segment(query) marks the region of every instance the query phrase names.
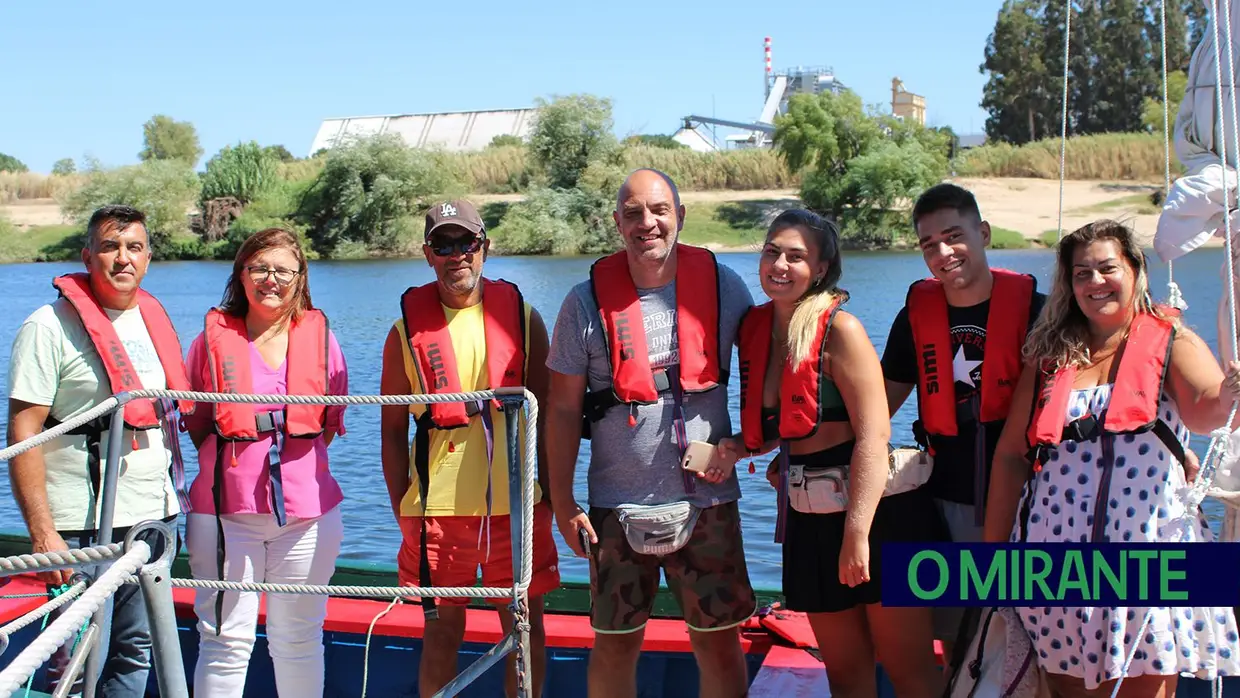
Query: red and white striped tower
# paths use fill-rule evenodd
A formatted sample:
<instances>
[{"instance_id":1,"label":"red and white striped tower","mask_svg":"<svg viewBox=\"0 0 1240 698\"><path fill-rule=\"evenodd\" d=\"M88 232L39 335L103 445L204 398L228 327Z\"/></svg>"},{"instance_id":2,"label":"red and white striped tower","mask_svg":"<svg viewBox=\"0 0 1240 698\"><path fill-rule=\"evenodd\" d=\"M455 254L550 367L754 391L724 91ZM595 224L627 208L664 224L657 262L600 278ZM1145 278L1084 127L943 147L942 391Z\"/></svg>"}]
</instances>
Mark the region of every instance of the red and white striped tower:
<instances>
[{"instance_id":1,"label":"red and white striped tower","mask_svg":"<svg viewBox=\"0 0 1240 698\"><path fill-rule=\"evenodd\" d=\"M772 72L771 47L771 39L768 35L764 40L764 54L765 62L764 85L764 97L769 95L770 83Z\"/></svg>"}]
</instances>

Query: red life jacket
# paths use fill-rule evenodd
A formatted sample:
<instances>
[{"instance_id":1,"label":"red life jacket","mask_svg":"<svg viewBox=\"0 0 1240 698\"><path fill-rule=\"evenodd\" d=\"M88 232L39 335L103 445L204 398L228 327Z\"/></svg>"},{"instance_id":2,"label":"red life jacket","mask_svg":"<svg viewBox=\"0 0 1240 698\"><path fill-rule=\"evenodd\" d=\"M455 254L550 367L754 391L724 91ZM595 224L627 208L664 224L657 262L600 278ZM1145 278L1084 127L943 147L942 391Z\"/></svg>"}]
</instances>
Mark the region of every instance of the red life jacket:
<instances>
[{"instance_id":1,"label":"red life jacket","mask_svg":"<svg viewBox=\"0 0 1240 698\"><path fill-rule=\"evenodd\" d=\"M252 394L251 352L245 319L212 308L206 315L204 337L213 390L222 393ZM328 390L328 320L321 310L309 309L289 327L287 355L287 395L325 396ZM227 440L257 441L259 435L255 404L217 403L213 407L216 432ZM292 437L312 438L321 434L325 425L326 405L290 404L285 407L285 435Z\"/></svg>"},{"instance_id":2,"label":"red life jacket","mask_svg":"<svg viewBox=\"0 0 1240 698\"><path fill-rule=\"evenodd\" d=\"M921 427L928 436L957 436L955 381L952 371L953 356L947 302L941 281L932 278L918 281L910 287L906 303L917 357L918 381L918 407ZM1037 286L1034 277L1001 269L992 269L993 285L987 319L986 348L979 388L981 395L980 420L984 423L1006 420L1014 390L1022 369L1022 349L1028 329L1032 298Z\"/></svg>"},{"instance_id":3,"label":"red life jacket","mask_svg":"<svg viewBox=\"0 0 1240 698\"><path fill-rule=\"evenodd\" d=\"M415 367L424 392L436 394L469 392L462 389L451 337L436 285L432 283L409 289L402 295L401 305L405 328ZM487 371L490 388L523 386L525 382L526 342L525 305L519 289L509 281L482 278L482 289ZM449 429L467 426L479 408L475 403L447 402L429 404L429 412L432 428Z\"/></svg>"},{"instance_id":4,"label":"red life jacket","mask_svg":"<svg viewBox=\"0 0 1240 698\"><path fill-rule=\"evenodd\" d=\"M1098 426L1105 433L1114 434L1137 433L1153 430L1176 457L1183 463L1184 448L1168 425L1158 417L1158 408L1170 359L1175 332L1174 325L1151 314L1140 314L1133 320L1123 349L1104 420L1099 424L1095 416L1086 414L1065 427L1064 423L1076 371L1074 366L1062 368L1052 374L1045 368L1039 372L1039 383L1027 435L1027 441L1035 470L1039 470L1046 449L1058 446L1066 435L1073 441L1089 440L1098 434Z\"/></svg>"},{"instance_id":5,"label":"red life jacket","mask_svg":"<svg viewBox=\"0 0 1240 698\"><path fill-rule=\"evenodd\" d=\"M598 308L612 373L611 395L600 398L587 397L587 404L594 400L603 411L615 403L650 404L658 401L661 390L650 364L641 306L624 251L620 251L596 261L591 268L590 276L593 295ZM678 343L680 386L686 392L706 392L726 382L726 370L721 369L719 341L720 295L717 263L713 254L705 248L676 244L676 327Z\"/></svg>"},{"instance_id":6,"label":"red life jacket","mask_svg":"<svg viewBox=\"0 0 1240 698\"><path fill-rule=\"evenodd\" d=\"M53 280L53 285L74 308L82 322L105 368L110 391L114 393L142 390L141 381L110 319L91 290L88 274L79 272L63 275ZM164 372L167 389L186 391L191 389L184 364L180 342L174 326L163 306L152 295L138 288L137 295L141 315ZM132 429L148 429L161 427L153 398L129 401L123 408L125 424ZM179 401L178 408L182 414L192 413L194 406L193 401Z\"/></svg>"},{"instance_id":7,"label":"red life jacket","mask_svg":"<svg viewBox=\"0 0 1240 698\"><path fill-rule=\"evenodd\" d=\"M779 432L782 439L793 440L806 438L814 434L823 419L821 392L823 381L822 356L835 315L842 304L842 300L838 295L820 317L813 345L817 349L816 354L794 368L789 361L784 363L780 385ZM745 447L752 452L759 451L764 443L761 412L763 403L764 378L770 356L775 307L769 302L750 309L741 321L739 350L741 429Z\"/></svg>"}]
</instances>

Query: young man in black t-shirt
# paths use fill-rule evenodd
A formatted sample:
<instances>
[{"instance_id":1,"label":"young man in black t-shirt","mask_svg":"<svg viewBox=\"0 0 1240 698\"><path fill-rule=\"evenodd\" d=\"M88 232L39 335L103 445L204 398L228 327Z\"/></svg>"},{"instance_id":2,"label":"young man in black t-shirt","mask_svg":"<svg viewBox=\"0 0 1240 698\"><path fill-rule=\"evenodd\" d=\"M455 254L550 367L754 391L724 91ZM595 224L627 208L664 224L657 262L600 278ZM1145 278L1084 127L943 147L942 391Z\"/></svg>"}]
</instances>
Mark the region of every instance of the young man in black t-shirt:
<instances>
[{"instance_id":1,"label":"young man in black t-shirt","mask_svg":"<svg viewBox=\"0 0 1240 698\"><path fill-rule=\"evenodd\" d=\"M1021 365L1020 352L1025 336L1046 302L1032 278L989 268L984 250L990 241L990 226L982 219L973 194L953 184L940 184L927 190L914 205L913 219L921 250L933 280L917 282L910 290L910 304L916 304L911 321L909 306L902 308L893 322L882 359L891 414L896 413L916 388L918 395L919 418L915 437L934 452L934 467L927 486L937 503L954 542L974 542L982 540L981 509L985 498L989 470ZM959 625L962 609L935 609L935 632L948 649ZM1000 319L1006 327L987 355L987 327ZM992 295L998 299L1001 315L990 316ZM944 416L954 412L955 418L943 429ZM984 376L986 361L997 362ZM933 341L941 335L940 347Z\"/></svg>"}]
</instances>

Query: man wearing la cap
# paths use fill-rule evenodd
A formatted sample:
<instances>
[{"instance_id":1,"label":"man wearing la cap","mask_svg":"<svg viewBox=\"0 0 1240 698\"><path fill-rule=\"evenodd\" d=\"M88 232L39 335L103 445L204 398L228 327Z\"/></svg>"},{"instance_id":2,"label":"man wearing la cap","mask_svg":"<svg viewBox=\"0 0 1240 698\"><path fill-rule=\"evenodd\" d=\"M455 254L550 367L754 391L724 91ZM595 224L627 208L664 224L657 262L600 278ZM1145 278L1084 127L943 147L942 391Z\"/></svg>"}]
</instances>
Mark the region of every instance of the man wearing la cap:
<instances>
[{"instance_id":1,"label":"man wearing la cap","mask_svg":"<svg viewBox=\"0 0 1240 698\"><path fill-rule=\"evenodd\" d=\"M506 587L513 585L506 438L504 416L493 402L470 403L453 402L382 408L382 466L394 513L404 536L397 560L400 583L407 586L474 586L480 566L484 586ZM383 354L381 392L385 394L456 393L525 385L542 405L546 401L548 337L544 322L513 283L481 276L489 245L484 224L471 202L460 200L435 204L426 215L423 251L437 278L428 284L408 289L400 299L401 315L388 334ZM541 451L543 423L539 419L539 486L535 488L532 577L529 602L533 695L540 695L546 660L542 596L559 585L558 562ZM465 598L446 598L422 601L427 618L419 678L419 695L433 695L457 674L457 655L465 631ZM509 656L505 692L515 696L515 668ZM513 626L512 615L503 607L499 613L506 632ZM412 449L409 443L409 418L412 413L418 430Z\"/></svg>"}]
</instances>

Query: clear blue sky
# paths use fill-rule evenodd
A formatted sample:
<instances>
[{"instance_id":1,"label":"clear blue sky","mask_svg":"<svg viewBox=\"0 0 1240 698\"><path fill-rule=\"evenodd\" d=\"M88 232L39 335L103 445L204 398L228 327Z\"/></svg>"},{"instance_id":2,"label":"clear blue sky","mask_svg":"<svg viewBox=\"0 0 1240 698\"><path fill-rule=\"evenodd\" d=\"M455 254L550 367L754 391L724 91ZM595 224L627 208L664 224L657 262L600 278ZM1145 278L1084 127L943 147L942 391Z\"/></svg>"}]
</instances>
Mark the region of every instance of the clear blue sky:
<instances>
[{"instance_id":1,"label":"clear blue sky","mask_svg":"<svg viewBox=\"0 0 1240 698\"><path fill-rule=\"evenodd\" d=\"M977 69L1002 0L811 2L770 1L722 3L637 0L616 4L590 4L588 0L524 3L489 0L461 2L227 0L189 4L137 0L122 2L9 3L0 22L0 67L6 100L0 115L0 151L16 156L35 171L48 172L55 159L93 155L109 166L134 163L142 146L141 124L158 112L195 124L207 158L224 145L252 139L264 145L283 144L295 155L305 157L321 120L328 117L532 106L535 97L584 91L613 99L616 134L674 132L683 116L696 113L746 121L757 118L762 105L763 36L772 36L775 71L798 65L828 65L868 103L889 104L891 77L900 76L910 91L926 96L928 124L952 126L959 133L981 132L986 115L978 106L984 79Z\"/></svg>"}]
</instances>

